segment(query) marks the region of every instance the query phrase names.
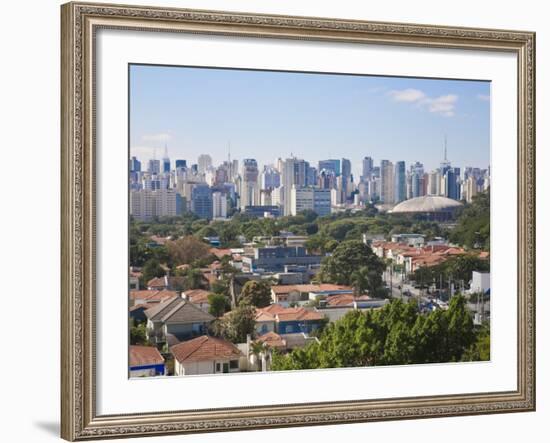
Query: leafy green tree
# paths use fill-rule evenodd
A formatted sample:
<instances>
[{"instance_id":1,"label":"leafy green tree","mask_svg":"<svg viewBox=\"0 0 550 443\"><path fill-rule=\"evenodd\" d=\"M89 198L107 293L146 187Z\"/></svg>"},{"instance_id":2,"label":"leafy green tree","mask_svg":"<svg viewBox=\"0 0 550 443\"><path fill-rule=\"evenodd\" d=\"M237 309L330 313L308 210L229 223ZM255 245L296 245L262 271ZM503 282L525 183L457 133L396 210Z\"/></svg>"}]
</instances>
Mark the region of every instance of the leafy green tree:
<instances>
[{"instance_id":1,"label":"leafy green tree","mask_svg":"<svg viewBox=\"0 0 550 443\"><path fill-rule=\"evenodd\" d=\"M146 331L146 323L142 323L137 325L132 325L130 329L130 345L149 345Z\"/></svg>"},{"instance_id":2,"label":"leafy green tree","mask_svg":"<svg viewBox=\"0 0 550 443\"><path fill-rule=\"evenodd\" d=\"M142 269L142 274L143 282L146 283L152 279L157 277L161 277L165 275L165 272L156 258L150 258L144 265Z\"/></svg>"},{"instance_id":3,"label":"leafy green tree","mask_svg":"<svg viewBox=\"0 0 550 443\"><path fill-rule=\"evenodd\" d=\"M260 308L268 306L271 302L271 286L268 281L264 280L258 281L250 280L245 283L242 289L239 300L239 305L248 305Z\"/></svg>"},{"instance_id":4,"label":"leafy green tree","mask_svg":"<svg viewBox=\"0 0 550 443\"><path fill-rule=\"evenodd\" d=\"M194 268L188 268L184 274L185 280L183 289L187 290L192 289L204 289L206 285L204 277L200 269Z\"/></svg>"},{"instance_id":5,"label":"leafy green tree","mask_svg":"<svg viewBox=\"0 0 550 443\"><path fill-rule=\"evenodd\" d=\"M169 241L166 245L169 254L176 265L186 264L190 264L197 260L204 259L210 255L209 248L206 244L194 237L189 235L173 241Z\"/></svg>"},{"instance_id":6,"label":"leafy green tree","mask_svg":"<svg viewBox=\"0 0 550 443\"><path fill-rule=\"evenodd\" d=\"M449 303L449 309L446 311L448 324L447 335L447 348L449 353L450 361L460 361L465 350L474 344L476 339L472 317L467 307L465 298L461 296L454 296Z\"/></svg>"},{"instance_id":7,"label":"leafy green tree","mask_svg":"<svg viewBox=\"0 0 550 443\"><path fill-rule=\"evenodd\" d=\"M466 351L462 357L463 361L490 361L490 329L488 324L482 326L477 333L476 342Z\"/></svg>"},{"instance_id":8,"label":"leafy green tree","mask_svg":"<svg viewBox=\"0 0 550 443\"><path fill-rule=\"evenodd\" d=\"M247 334L254 338L256 321L255 323L256 309L252 306L246 305L242 305L231 311L222 318L217 321L213 328L213 333L222 337L234 343L241 343L246 342Z\"/></svg>"},{"instance_id":9,"label":"leafy green tree","mask_svg":"<svg viewBox=\"0 0 550 443\"><path fill-rule=\"evenodd\" d=\"M365 289L374 292L378 290L382 284L382 273L384 269L384 264L372 251L370 247L357 240L351 240L340 243L336 248L331 256L327 257L323 260L320 272L320 277L322 281L332 283L349 285L353 284L354 278L352 277L359 269L362 275L368 275L368 279L361 280L366 284Z\"/></svg>"},{"instance_id":10,"label":"leafy green tree","mask_svg":"<svg viewBox=\"0 0 550 443\"><path fill-rule=\"evenodd\" d=\"M463 359L482 359L488 355L484 352L488 338L476 335L470 314L467 310L465 299L460 295L452 298L448 311L438 310L426 314L420 313L415 302L404 303L400 300L393 300L382 309L365 311L353 310L337 321L329 324L321 335L319 342L302 349L297 349L285 355L279 354L273 356L272 369L278 370L410 364L459 361Z\"/></svg>"},{"instance_id":11,"label":"leafy green tree","mask_svg":"<svg viewBox=\"0 0 550 443\"><path fill-rule=\"evenodd\" d=\"M220 317L228 310L229 306L229 302L227 297L219 294L212 293L208 295L209 311L210 314L216 317Z\"/></svg>"},{"instance_id":12,"label":"leafy green tree","mask_svg":"<svg viewBox=\"0 0 550 443\"><path fill-rule=\"evenodd\" d=\"M459 215L457 226L450 232L450 240L454 242L471 248L490 250L490 189L474 196L473 201L464 207L460 216Z\"/></svg>"}]
</instances>

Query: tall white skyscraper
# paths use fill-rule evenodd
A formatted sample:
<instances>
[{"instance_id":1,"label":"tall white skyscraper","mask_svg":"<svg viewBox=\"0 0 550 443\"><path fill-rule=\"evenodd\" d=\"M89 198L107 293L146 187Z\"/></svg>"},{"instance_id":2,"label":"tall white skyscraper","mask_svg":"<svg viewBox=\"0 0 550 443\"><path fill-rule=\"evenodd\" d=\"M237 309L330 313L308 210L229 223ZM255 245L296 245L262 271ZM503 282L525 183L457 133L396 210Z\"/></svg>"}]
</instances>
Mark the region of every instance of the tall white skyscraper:
<instances>
[{"instance_id":1,"label":"tall white skyscraper","mask_svg":"<svg viewBox=\"0 0 550 443\"><path fill-rule=\"evenodd\" d=\"M283 200L282 204L283 208L283 215L291 215L291 205L290 192L293 186L300 187L304 187L306 184L306 174L309 164L303 160L295 158L289 158L284 161L282 165L283 172L282 170L281 184L285 190L283 194Z\"/></svg>"},{"instance_id":2,"label":"tall white skyscraper","mask_svg":"<svg viewBox=\"0 0 550 443\"><path fill-rule=\"evenodd\" d=\"M254 159L244 159L243 161L241 178L240 205L243 210L247 206L260 205L259 190L260 192L259 179L259 174L257 161Z\"/></svg>"},{"instance_id":3,"label":"tall white skyscraper","mask_svg":"<svg viewBox=\"0 0 550 443\"><path fill-rule=\"evenodd\" d=\"M440 195L441 193L441 177L438 171L433 171L428 174L428 178L427 193L429 195Z\"/></svg>"},{"instance_id":4,"label":"tall white skyscraper","mask_svg":"<svg viewBox=\"0 0 550 443\"><path fill-rule=\"evenodd\" d=\"M370 157L364 157L363 161L362 162L362 181L366 181L371 179L373 174L373 159Z\"/></svg>"},{"instance_id":5,"label":"tall white skyscraper","mask_svg":"<svg viewBox=\"0 0 550 443\"><path fill-rule=\"evenodd\" d=\"M161 169L161 165L159 160L154 159L150 159L148 163L148 169L147 169L150 174L160 174Z\"/></svg>"},{"instance_id":6,"label":"tall white skyscraper","mask_svg":"<svg viewBox=\"0 0 550 443\"><path fill-rule=\"evenodd\" d=\"M221 192L213 192L212 194L213 214L213 218L227 218L227 199L225 194Z\"/></svg>"},{"instance_id":7,"label":"tall white skyscraper","mask_svg":"<svg viewBox=\"0 0 550 443\"><path fill-rule=\"evenodd\" d=\"M394 204L394 167L392 162L388 160L382 160L380 167L380 200L385 204Z\"/></svg>"},{"instance_id":8,"label":"tall white skyscraper","mask_svg":"<svg viewBox=\"0 0 550 443\"><path fill-rule=\"evenodd\" d=\"M210 155L206 154L200 154L198 158L198 172L203 173L212 166L212 159Z\"/></svg>"}]
</instances>

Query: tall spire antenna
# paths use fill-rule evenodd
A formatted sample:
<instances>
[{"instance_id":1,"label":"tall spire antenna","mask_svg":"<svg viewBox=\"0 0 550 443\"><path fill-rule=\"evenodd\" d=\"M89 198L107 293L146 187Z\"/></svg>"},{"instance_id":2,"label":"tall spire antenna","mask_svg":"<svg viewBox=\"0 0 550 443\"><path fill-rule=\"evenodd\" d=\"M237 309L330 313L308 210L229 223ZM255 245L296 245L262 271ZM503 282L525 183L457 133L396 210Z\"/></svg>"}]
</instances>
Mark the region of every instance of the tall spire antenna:
<instances>
[{"instance_id":1,"label":"tall spire antenna","mask_svg":"<svg viewBox=\"0 0 550 443\"><path fill-rule=\"evenodd\" d=\"M228 162L230 165L231 161L231 143L229 139L228 144Z\"/></svg>"},{"instance_id":2,"label":"tall spire antenna","mask_svg":"<svg viewBox=\"0 0 550 443\"><path fill-rule=\"evenodd\" d=\"M447 136L445 133L444 140L444 161L447 162Z\"/></svg>"},{"instance_id":3,"label":"tall spire antenna","mask_svg":"<svg viewBox=\"0 0 550 443\"><path fill-rule=\"evenodd\" d=\"M167 143L165 142L164 154L164 158L168 158L168 152Z\"/></svg>"}]
</instances>

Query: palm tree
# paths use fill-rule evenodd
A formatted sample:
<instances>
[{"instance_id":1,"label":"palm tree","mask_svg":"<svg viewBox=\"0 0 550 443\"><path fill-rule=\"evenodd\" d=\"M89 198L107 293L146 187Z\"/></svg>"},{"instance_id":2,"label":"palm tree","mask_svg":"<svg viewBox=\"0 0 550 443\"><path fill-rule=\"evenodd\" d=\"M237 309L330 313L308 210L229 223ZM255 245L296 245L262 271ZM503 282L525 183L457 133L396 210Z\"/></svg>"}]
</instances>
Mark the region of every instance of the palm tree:
<instances>
[{"instance_id":1,"label":"palm tree","mask_svg":"<svg viewBox=\"0 0 550 443\"><path fill-rule=\"evenodd\" d=\"M261 371L262 369L261 361L268 349L266 344L263 342L258 340L253 342L250 345L249 351L250 355L254 355L256 359L256 365L258 370Z\"/></svg>"}]
</instances>

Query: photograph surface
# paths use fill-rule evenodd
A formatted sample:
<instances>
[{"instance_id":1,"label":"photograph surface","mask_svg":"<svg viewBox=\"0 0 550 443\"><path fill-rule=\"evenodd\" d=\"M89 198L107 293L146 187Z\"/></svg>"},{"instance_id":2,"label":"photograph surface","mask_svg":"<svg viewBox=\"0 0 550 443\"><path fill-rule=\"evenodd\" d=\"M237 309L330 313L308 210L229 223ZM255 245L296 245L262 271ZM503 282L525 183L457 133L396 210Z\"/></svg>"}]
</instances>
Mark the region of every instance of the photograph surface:
<instances>
[{"instance_id":1,"label":"photograph surface","mask_svg":"<svg viewBox=\"0 0 550 443\"><path fill-rule=\"evenodd\" d=\"M128 293L129 377L157 377L439 363L454 364L490 360L490 153L491 82L472 79L439 79L131 64L129 68L129 165L128 169L129 257Z\"/></svg>"}]
</instances>

